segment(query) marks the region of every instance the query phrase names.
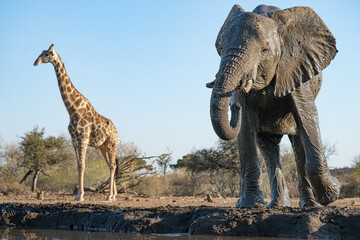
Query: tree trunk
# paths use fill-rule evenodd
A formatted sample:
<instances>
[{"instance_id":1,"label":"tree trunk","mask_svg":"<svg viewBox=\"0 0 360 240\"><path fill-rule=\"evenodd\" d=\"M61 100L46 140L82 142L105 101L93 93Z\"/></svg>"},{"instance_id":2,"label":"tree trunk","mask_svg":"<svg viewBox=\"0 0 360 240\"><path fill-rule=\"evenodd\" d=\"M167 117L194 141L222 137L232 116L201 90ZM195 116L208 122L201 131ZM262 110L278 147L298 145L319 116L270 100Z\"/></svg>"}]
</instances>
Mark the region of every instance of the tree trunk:
<instances>
[{"instance_id":1,"label":"tree trunk","mask_svg":"<svg viewBox=\"0 0 360 240\"><path fill-rule=\"evenodd\" d=\"M191 176L191 184L192 182L191 186L191 190L192 196L195 196L196 194L195 192L196 188L195 190L196 186L196 177L194 173L192 171Z\"/></svg>"},{"instance_id":2,"label":"tree trunk","mask_svg":"<svg viewBox=\"0 0 360 240\"><path fill-rule=\"evenodd\" d=\"M36 187L39 174L39 170L36 170L33 177L32 186L32 192L35 192L37 189L37 187Z\"/></svg>"}]
</instances>

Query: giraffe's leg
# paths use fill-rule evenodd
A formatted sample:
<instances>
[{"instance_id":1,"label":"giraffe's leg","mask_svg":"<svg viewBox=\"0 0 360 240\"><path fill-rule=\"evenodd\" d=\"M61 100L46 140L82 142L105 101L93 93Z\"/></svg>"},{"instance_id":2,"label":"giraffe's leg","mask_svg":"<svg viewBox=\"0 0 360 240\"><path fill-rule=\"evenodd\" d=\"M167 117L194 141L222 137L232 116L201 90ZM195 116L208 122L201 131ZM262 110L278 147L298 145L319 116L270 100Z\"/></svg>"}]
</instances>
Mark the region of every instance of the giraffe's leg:
<instances>
[{"instance_id":1,"label":"giraffe's leg","mask_svg":"<svg viewBox=\"0 0 360 240\"><path fill-rule=\"evenodd\" d=\"M115 174L115 156L110 150L108 147L108 139L104 144L99 147L104 157L109 168L110 173L109 184L109 194L107 200L110 201L115 200L116 193L116 187L114 182L115 180L114 176Z\"/></svg>"},{"instance_id":2,"label":"giraffe's leg","mask_svg":"<svg viewBox=\"0 0 360 240\"><path fill-rule=\"evenodd\" d=\"M116 180L114 175L114 180L113 191L114 195L113 196L113 200L116 200L116 197L118 193L117 194ZM115 173L114 174L115 176Z\"/></svg>"},{"instance_id":3,"label":"giraffe's leg","mask_svg":"<svg viewBox=\"0 0 360 240\"><path fill-rule=\"evenodd\" d=\"M115 154L111 151L109 151L109 161L110 179L110 187L111 191L110 192L110 196L109 196L111 200L116 200L117 190L116 192L115 174L116 165L115 158Z\"/></svg>"},{"instance_id":4,"label":"giraffe's leg","mask_svg":"<svg viewBox=\"0 0 360 240\"><path fill-rule=\"evenodd\" d=\"M85 160L86 152L88 145L87 143L79 143L77 144L76 145L75 150L77 158L78 174L78 193L75 199L77 201L84 201L84 197L83 199L84 193L84 185L83 183L85 167Z\"/></svg>"},{"instance_id":5,"label":"giraffe's leg","mask_svg":"<svg viewBox=\"0 0 360 240\"><path fill-rule=\"evenodd\" d=\"M113 191L113 200L116 200L117 193L116 180L115 176L116 166L116 161L114 156L114 160L113 158L112 162L114 166L114 172L113 170L114 174L113 172L114 177L112 178L114 178ZM115 157L115 154L114 155Z\"/></svg>"},{"instance_id":6,"label":"giraffe's leg","mask_svg":"<svg viewBox=\"0 0 360 240\"><path fill-rule=\"evenodd\" d=\"M110 138L110 143L108 144L109 152L109 161L110 177L112 180L113 185L112 187L113 191L112 200L116 200L117 191L115 175L116 167L116 155L119 143L119 138L116 130L114 126L115 132L114 131Z\"/></svg>"}]
</instances>

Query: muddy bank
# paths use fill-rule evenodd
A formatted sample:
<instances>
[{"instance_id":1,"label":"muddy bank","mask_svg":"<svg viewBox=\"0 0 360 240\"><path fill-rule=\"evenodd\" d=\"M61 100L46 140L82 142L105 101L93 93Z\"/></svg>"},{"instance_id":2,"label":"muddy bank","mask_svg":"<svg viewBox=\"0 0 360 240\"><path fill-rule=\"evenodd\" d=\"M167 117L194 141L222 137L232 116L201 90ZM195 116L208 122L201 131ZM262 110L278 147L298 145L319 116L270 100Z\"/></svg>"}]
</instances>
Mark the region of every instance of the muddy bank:
<instances>
[{"instance_id":1,"label":"muddy bank","mask_svg":"<svg viewBox=\"0 0 360 240\"><path fill-rule=\"evenodd\" d=\"M44 204L2 203L0 207L1 214L0 219L0 226L5 227L28 228L45 228L90 231L106 231L132 233L181 233L202 235L254 236L317 239L329 238L334 239L360 239L360 213L358 208L344 207L345 208L330 207L306 209L294 208L262 209L241 209L226 207L171 207L173 206L144 209L124 208L113 206L90 204L76 204L66 203Z\"/></svg>"},{"instance_id":2,"label":"muddy bank","mask_svg":"<svg viewBox=\"0 0 360 240\"><path fill-rule=\"evenodd\" d=\"M320 239L328 238L335 239L360 239L360 216L359 208L351 207L330 207L306 209L295 208L263 209L240 209L228 207L174 207L170 206L145 209L125 208L96 204L78 204L66 203L44 204L2 203L0 207L1 214L0 219L0 227L30 228L45 228L90 231L106 231L132 233L181 233L202 235L254 236L300 238L309 239L315 238Z\"/></svg>"}]
</instances>

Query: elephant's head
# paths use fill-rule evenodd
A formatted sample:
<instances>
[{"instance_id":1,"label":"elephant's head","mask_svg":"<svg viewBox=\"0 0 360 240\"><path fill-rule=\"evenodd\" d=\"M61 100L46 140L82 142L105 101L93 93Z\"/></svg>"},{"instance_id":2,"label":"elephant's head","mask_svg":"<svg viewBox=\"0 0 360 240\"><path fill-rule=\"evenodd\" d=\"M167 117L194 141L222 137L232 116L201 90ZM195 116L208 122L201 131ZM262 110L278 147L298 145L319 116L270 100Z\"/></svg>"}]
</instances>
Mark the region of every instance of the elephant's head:
<instances>
[{"instance_id":1,"label":"elephant's head","mask_svg":"<svg viewBox=\"0 0 360 240\"><path fill-rule=\"evenodd\" d=\"M260 90L270 84L274 84L274 96L283 97L316 75L329 64L336 54L335 39L321 19L310 7L296 7L284 10L280 10L274 7L262 6L257 7L253 12L246 12L236 4L231 10L218 35L216 43L216 48L222 60L215 81L208 83L207 87L213 88L212 92L210 109L212 123L215 131L220 138L227 140L234 139L240 132L240 107L234 104L231 110L231 119L229 123L228 111L232 95L235 90L243 90L246 94L252 90Z\"/></svg>"}]
</instances>

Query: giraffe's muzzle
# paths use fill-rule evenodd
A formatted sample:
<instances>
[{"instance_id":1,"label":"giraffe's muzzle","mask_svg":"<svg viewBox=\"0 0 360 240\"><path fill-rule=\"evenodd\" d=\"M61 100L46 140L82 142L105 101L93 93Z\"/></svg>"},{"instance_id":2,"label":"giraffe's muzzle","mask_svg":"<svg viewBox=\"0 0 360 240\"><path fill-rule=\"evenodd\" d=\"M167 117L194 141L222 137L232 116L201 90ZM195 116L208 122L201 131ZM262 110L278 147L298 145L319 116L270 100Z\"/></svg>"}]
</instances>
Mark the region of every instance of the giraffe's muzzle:
<instances>
[{"instance_id":1,"label":"giraffe's muzzle","mask_svg":"<svg viewBox=\"0 0 360 240\"><path fill-rule=\"evenodd\" d=\"M37 58L35 62L34 61L34 66L36 66L42 63L41 58Z\"/></svg>"}]
</instances>

